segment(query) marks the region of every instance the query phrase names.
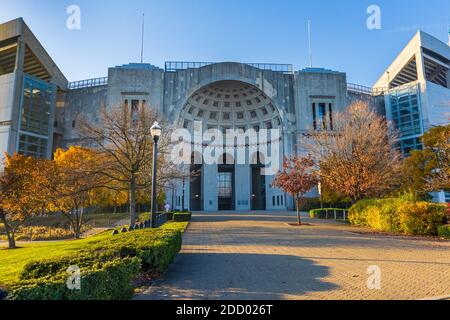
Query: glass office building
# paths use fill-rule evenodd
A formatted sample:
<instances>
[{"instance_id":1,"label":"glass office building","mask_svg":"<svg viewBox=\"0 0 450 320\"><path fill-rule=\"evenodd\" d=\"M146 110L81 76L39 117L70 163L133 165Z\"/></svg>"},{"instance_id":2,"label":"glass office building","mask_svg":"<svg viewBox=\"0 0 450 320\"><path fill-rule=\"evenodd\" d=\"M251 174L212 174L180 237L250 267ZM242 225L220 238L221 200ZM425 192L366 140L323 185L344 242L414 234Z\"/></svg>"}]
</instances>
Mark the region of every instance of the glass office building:
<instances>
[{"instance_id":1,"label":"glass office building","mask_svg":"<svg viewBox=\"0 0 450 320\"><path fill-rule=\"evenodd\" d=\"M421 113L420 96L419 84L396 90L391 90L389 99L391 119L395 127L399 132L399 147L404 155L408 155L411 150L417 150L422 149L422 144L421 137L423 134L423 127Z\"/></svg>"},{"instance_id":2,"label":"glass office building","mask_svg":"<svg viewBox=\"0 0 450 320\"><path fill-rule=\"evenodd\" d=\"M51 147L51 130L54 108L56 87L54 85L27 75L25 75L23 85L21 108L19 123L18 152L23 155L41 158L46 158Z\"/></svg>"}]
</instances>

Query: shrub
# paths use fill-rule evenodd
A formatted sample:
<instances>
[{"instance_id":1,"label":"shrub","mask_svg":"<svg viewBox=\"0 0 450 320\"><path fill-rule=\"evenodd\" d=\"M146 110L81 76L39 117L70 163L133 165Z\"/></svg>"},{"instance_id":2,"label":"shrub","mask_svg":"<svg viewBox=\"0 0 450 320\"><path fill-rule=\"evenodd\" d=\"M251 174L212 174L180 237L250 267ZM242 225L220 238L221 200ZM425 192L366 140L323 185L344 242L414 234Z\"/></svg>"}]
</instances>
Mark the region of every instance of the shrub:
<instances>
[{"instance_id":1,"label":"shrub","mask_svg":"<svg viewBox=\"0 0 450 320\"><path fill-rule=\"evenodd\" d=\"M448 225L443 225L438 227L438 234L441 238L442 237L450 239L450 224L446 224Z\"/></svg>"},{"instance_id":2,"label":"shrub","mask_svg":"<svg viewBox=\"0 0 450 320\"><path fill-rule=\"evenodd\" d=\"M167 214L167 219L168 221L173 220L173 214L175 213L168 211L170 212L165 213Z\"/></svg>"},{"instance_id":3,"label":"shrub","mask_svg":"<svg viewBox=\"0 0 450 320\"><path fill-rule=\"evenodd\" d=\"M357 225L363 226L367 224L366 223L367 218L365 213L368 207L375 205L376 205L378 200L374 199L365 199L357 202L357 203L350 207L349 212L349 216L348 218L350 223Z\"/></svg>"},{"instance_id":4,"label":"shrub","mask_svg":"<svg viewBox=\"0 0 450 320\"><path fill-rule=\"evenodd\" d=\"M404 204L398 208L399 212L400 220L402 226L403 232L407 234L430 235L437 235L438 231L438 227L442 225L445 217L446 209L443 205L435 204L424 202L410 202Z\"/></svg>"},{"instance_id":5,"label":"shrub","mask_svg":"<svg viewBox=\"0 0 450 320\"><path fill-rule=\"evenodd\" d=\"M23 227L19 229L19 233L16 240L29 240L33 241L52 240L56 240L73 238L73 233L71 230L60 228L55 227L37 226L32 226L28 227ZM86 230L86 227L82 230Z\"/></svg>"},{"instance_id":6,"label":"shrub","mask_svg":"<svg viewBox=\"0 0 450 320\"><path fill-rule=\"evenodd\" d=\"M190 221L191 219L192 213L190 212L182 212L180 213L174 213L173 216L173 221L176 222Z\"/></svg>"},{"instance_id":7,"label":"shrub","mask_svg":"<svg viewBox=\"0 0 450 320\"><path fill-rule=\"evenodd\" d=\"M163 272L171 263L181 248L181 233L188 223L169 223L158 229L144 229L112 236L104 237L99 240L69 256L29 262L22 270L19 277L20 281L8 288L9 292L8 299L21 299L34 300L51 299L55 300L75 299L90 300L119 299L129 299L133 293L132 281L140 271ZM68 290L66 284L68 275L66 271L69 266L78 266L81 271L81 290Z\"/></svg>"},{"instance_id":8,"label":"shrub","mask_svg":"<svg viewBox=\"0 0 450 320\"><path fill-rule=\"evenodd\" d=\"M396 232L414 235L436 235L438 227L444 222L445 218L446 207L442 205L420 201L411 200L407 197L400 197L398 198L392 198L372 200L363 200L358 202L350 208L349 215L349 221L353 224L362 226L366 226L379 231Z\"/></svg>"},{"instance_id":9,"label":"shrub","mask_svg":"<svg viewBox=\"0 0 450 320\"><path fill-rule=\"evenodd\" d=\"M140 259L136 257L132 258L116 259L83 267L80 267L81 271L81 290L72 290L68 289L67 284L68 273L65 272L70 264L61 264L64 268L55 273L44 277L27 279L19 283L7 299L20 300L98 300L121 299L128 299L132 297L134 290L131 281L138 274L140 267ZM70 261L63 259L66 263ZM69 263L76 263L75 260Z\"/></svg>"}]
</instances>

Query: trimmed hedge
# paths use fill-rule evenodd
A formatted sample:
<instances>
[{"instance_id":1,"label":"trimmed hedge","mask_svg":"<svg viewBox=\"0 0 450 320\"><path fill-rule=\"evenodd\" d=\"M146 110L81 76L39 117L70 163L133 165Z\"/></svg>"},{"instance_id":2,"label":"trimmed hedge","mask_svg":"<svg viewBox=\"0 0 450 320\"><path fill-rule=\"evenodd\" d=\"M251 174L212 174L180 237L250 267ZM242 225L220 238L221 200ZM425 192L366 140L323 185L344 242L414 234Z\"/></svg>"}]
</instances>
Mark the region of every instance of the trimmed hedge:
<instances>
[{"instance_id":1,"label":"trimmed hedge","mask_svg":"<svg viewBox=\"0 0 450 320\"><path fill-rule=\"evenodd\" d=\"M336 211L336 215L337 219L344 219L344 212L345 212L349 211L347 209L335 208L326 208L322 209L313 209L309 211L310 218L325 219L327 218L326 210L328 210L328 219L334 219L334 211Z\"/></svg>"},{"instance_id":2,"label":"trimmed hedge","mask_svg":"<svg viewBox=\"0 0 450 320\"><path fill-rule=\"evenodd\" d=\"M108 261L98 262L88 266L80 267L81 273L81 290L68 290L66 282L69 275L63 268L46 276L36 278L30 277L29 279L21 281L8 297L8 299L17 300L108 300L115 299L119 300L130 299L134 291L132 281L139 272L141 265L139 257L127 257L125 258L118 258ZM72 260L69 265L77 262ZM55 261L56 265L61 262ZM68 264L63 264L64 268ZM21 275L25 276L26 272Z\"/></svg>"},{"instance_id":3,"label":"trimmed hedge","mask_svg":"<svg viewBox=\"0 0 450 320\"><path fill-rule=\"evenodd\" d=\"M438 227L438 234L441 238L442 237L450 239L450 224L446 224L448 225L443 225Z\"/></svg>"},{"instance_id":4,"label":"trimmed hedge","mask_svg":"<svg viewBox=\"0 0 450 320\"><path fill-rule=\"evenodd\" d=\"M166 270L181 248L182 239L180 234L186 228L186 223L169 223L158 229L144 229L108 237L92 244L89 248L80 250L72 255L58 258L30 262L25 266L20 274L20 281L8 290L7 299L18 300L92 300L131 299L134 289L132 281L141 271L150 272L162 272ZM70 266L78 266L81 271L81 290L68 290L66 283L69 275L66 270Z\"/></svg>"},{"instance_id":5,"label":"trimmed hedge","mask_svg":"<svg viewBox=\"0 0 450 320\"><path fill-rule=\"evenodd\" d=\"M444 205L421 201L417 201L400 197L400 198L375 199L369 200L361 200L351 207L349 211L349 220L351 224L369 227L375 230L408 234L413 235L437 235L439 226L445 222L446 212L446 206Z\"/></svg>"},{"instance_id":6,"label":"trimmed hedge","mask_svg":"<svg viewBox=\"0 0 450 320\"><path fill-rule=\"evenodd\" d=\"M352 202L343 200L329 201L323 200L321 203L320 198L303 198L300 205L300 210L303 211L309 211L318 208L322 206L325 208L327 207L345 209L350 207Z\"/></svg>"},{"instance_id":7,"label":"trimmed hedge","mask_svg":"<svg viewBox=\"0 0 450 320\"><path fill-rule=\"evenodd\" d=\"M190 212L181 212L179 213L174 213L173 216L173 221L177 222L190 221L192 216L192 213Z\"/></svg>"}]
</instances>

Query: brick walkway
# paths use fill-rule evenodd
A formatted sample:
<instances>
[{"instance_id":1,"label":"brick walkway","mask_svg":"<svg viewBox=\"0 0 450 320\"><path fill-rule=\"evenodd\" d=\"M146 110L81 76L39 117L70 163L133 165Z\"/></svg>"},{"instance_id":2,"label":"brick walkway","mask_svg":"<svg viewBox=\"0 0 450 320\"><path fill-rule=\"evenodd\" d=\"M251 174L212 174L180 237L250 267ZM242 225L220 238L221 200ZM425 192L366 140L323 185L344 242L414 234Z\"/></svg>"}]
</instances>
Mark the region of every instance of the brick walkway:
<instances>
[{"instance_id":1,"label":"brick walkway","mask_svg":"<svg viewBox=\"0 0 450 320\"><path fill-rule=\"evenodd\" d=\"M291 227L284 223L296 221L292 213L281 213L263 214L259 213L233 214L196 214L184 237L183 249L162 280L157 282L135 299L411 299L418 299L450 296L450 241L419 240L403 237L361 234L351 232L359 229L339 223L304 219L313 226ZM367 269L371 264L381 268L381 290L371 290L367 289Z\"/></svg>"}]
</instances>

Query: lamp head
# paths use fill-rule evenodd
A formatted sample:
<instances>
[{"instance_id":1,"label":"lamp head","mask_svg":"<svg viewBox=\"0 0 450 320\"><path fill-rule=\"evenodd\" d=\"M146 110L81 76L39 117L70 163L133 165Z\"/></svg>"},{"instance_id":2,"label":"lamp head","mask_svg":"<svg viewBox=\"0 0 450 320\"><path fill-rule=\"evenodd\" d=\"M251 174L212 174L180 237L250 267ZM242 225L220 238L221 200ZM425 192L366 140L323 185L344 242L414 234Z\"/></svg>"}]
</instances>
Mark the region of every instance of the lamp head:
<instances>
[{"instance_id":1,"label":"lamp head","mask_svg":"<svg viewBox=\"0 0 450 320\"><path fill-rule=\"evenodd\" d=\"M153 125L150 129L150 130L152 137L154 140L158 140L161 135L162 131L162 129L160 125L155 121Z\"/></svg>"}]
</instances>

